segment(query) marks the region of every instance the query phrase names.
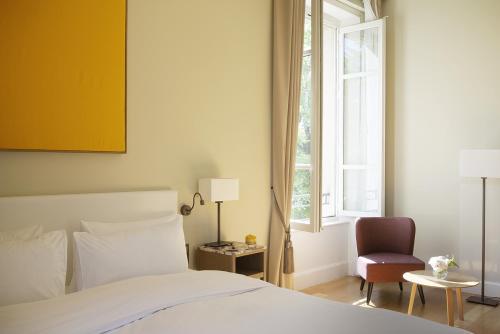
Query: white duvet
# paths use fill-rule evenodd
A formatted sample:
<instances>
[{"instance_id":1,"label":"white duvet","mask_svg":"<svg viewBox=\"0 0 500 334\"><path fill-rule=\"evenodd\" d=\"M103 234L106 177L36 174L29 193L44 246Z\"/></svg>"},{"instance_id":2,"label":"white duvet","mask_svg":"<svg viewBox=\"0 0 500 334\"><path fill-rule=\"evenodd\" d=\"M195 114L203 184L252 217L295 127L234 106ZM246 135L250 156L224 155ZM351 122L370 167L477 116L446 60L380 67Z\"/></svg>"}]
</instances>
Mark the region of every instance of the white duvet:
<instances>
[{"instance_id":1,"label":"white duvet","mask_svg":"<svg viewBox=\"0 0 500 334\"><path fill-rule=\"evenodd\" d=\"M290 334L319 333L405 333L468 333L461 330L403 314L379 309L367 309L334 302L279 288L258 280L239 275L215 271L187 272L176 274L140 277L100 286L75 293L43 301L0 307L0 334L52 333L108 333L119 334L144 333L152 334L161 333L286 333Z\"/></svg>"}]
</instances>

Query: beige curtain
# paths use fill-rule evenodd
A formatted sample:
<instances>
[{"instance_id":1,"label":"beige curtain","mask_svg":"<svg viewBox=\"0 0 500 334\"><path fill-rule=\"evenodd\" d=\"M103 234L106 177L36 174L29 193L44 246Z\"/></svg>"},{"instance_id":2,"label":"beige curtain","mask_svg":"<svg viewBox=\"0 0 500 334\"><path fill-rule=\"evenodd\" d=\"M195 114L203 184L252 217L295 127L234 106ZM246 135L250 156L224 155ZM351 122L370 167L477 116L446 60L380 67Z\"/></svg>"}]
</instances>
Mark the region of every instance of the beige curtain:
<instances>
[{"instance_id":1,"label":"beige curtain","mask_svg":"<svg viewBox=\"0 0 500 334\"><path fill-rule=\"evenodd\" d=\"M370 21L375 20L381 18L382 14L381 12L382 6L381 4L382 0L363 0L365 12L365 21Z\"/></svg>"},{"instance_id":2,"label":"beige curtain","mask_svg":"<svg viewBox=\"0 0 500 334\"><path fill-rule=\"evenodd\" d=\"M272 123L272 186L273 198L270 229L269 262L269 281L282 287L293 288L293 248L291 248L290 229L291 204L299 114L301 71L302 64L305 6L305 0L274 0L273 49L273 90Z\"/></svg>"}]
</instances>

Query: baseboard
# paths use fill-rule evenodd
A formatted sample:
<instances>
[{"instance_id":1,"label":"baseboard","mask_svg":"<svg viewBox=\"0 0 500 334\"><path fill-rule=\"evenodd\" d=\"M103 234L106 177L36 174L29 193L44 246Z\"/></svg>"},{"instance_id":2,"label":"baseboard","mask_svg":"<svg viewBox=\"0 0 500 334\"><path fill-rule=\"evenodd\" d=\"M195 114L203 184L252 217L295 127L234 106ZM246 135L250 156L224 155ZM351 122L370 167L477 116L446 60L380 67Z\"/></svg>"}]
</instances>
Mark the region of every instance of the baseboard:
<instances>
[{"instance_id":1,"label":"baseboard","mask_svg":"<svg viewBox=\"0 0 500 334\"><path fill-rule=\"evenodd\" d=\"M491 297L500 297L500 283L496 282L489 281L485 281L485 295ZM464 292L466 292L474 294L480 294L481 290L481 289L480 285L471 288L463 289Z\"/></svg>"},{"instance_id":2,"label":"baseboard","mask_svg":"<svg viewBox=\"0 0 500 334\"><path fill-rule=\"evenodd\" d=\"M294 275L294 286L296 290L300 290L319 284L334 280L342 277L347 275L347 262L339 262L323 266L314 268L301 272L296 272Z\"/></svg>"}]
</instances>

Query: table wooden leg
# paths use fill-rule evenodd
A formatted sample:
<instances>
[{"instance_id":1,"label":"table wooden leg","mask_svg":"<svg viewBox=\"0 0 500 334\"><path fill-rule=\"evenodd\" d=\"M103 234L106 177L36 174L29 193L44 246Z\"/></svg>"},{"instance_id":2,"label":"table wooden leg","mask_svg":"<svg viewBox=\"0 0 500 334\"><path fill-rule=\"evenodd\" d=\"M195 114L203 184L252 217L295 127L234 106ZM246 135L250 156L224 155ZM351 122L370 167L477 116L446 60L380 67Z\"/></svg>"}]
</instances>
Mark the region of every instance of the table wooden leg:
<instances>
[{"instance_id":1,"label":"table wooden leg","mask_svg":"<svg viewBox=\"0 0 500 334\"><path fill-rule=\"evenodd\" d=\"M454 326L454 311L453 296L453 292L451 288L446 288L447 309L447 313L448 325L450 326Z\"/></svg>"},{"instance_id":2,"label":"table wooden leg","mask_svg":"<svg viewBox=\"0 0 500 334\"><path fill-rule=\"evenodd\" d=\"M411 292L408 309L408 314L411 315L412 313L415 297L417 289L417 284L415 283L412 284Z\"/></svg>"},{"instance_id":3,"label":"table wooden leg","mask_svg":"<svg viewBox=\"0 0 500 334\"><path fill-rule=\"evenodd\" d=\"M464 320L463 301L462 296L462 292L461 288L457 288L456 291L457 302L459 319L463 321Z\"/></svg>"}]
</instances>

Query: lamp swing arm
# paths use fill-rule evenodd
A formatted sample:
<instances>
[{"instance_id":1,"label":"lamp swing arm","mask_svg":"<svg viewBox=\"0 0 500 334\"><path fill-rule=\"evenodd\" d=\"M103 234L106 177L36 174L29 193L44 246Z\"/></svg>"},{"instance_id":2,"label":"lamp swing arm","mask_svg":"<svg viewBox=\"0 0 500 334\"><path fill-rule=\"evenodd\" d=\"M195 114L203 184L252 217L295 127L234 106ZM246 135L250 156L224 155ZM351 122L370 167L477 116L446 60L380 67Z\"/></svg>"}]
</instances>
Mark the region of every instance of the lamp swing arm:
<instances>
[{"instance_id":1,"label":"lamp swing arm","mask_svg":"<svg viewBox=\"0 0 500 334\"><path fill-rule=\"evenodd\" d=\"M195 206L195 202L196 196L199 196L200 200L200 205L204 205L205 204L204 200L202 196L199 192L197 192L193 195L192 204L191 206L190 206L186 204L182 205L180 209L180 213L184 216L187 216L191 214L191 212Z\"/></svg>"}]
</instances>

